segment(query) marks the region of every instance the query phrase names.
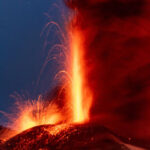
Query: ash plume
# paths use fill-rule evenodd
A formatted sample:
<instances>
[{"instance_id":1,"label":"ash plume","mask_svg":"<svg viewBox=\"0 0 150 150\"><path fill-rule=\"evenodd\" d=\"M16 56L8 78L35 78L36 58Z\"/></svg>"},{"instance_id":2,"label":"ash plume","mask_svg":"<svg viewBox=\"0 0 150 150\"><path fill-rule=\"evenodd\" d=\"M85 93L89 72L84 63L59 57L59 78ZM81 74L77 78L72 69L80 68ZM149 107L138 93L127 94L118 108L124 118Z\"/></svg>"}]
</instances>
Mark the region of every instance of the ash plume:
<instances>
[{"instance_id":1,"label":"ash plume","mask_svg":"<svg viewBox=\"0 0 150 150\"><path fill-rule=\"evenodd\" d=\"M129 137L144 138L146 139L150 137L150 132L149 128L150 124L150 91L150 37L150 2L147 0L79 0L65 0L65 3L75 12L75 16L72 22L72 26L76 27L81 31L84 36L84 59L86 84L90 87L93 93L94 99L91 111L91 118L96 120L98 119L105 125L122 135Z\"/></svg>"}]
</instances>

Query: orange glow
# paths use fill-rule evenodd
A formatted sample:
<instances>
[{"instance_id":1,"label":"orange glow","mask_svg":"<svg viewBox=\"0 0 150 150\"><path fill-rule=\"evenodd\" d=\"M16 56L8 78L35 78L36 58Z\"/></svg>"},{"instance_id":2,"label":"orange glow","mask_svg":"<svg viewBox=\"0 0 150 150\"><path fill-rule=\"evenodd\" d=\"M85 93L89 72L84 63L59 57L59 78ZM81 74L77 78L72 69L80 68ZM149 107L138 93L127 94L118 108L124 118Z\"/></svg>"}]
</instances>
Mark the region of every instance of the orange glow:
<instances>
[{"instance_id":1,"label":"orange glow","mask_svg":"<svg viewBox=\"0 0 150 150\"><path fill-rule=\"evenodd\" d=\"M27 129L31 128L35 126L46 124L57 124L61 122L64 120L64 116L63 118L62 114L58 108L57 104L51 103L47 106L45 107L43 104L42 100L38 99L40 100L35 101L37 100L31 102L29 101L23 104L18 104L18 115L16 115L13 119L13 128L19 132L21 132Z\"/></svg>"},{"instance_id":2,"label":"orange glow","mask_svg":"<svg viewBox=\"0 0 150 150\"><path fill-rule=\"evenodd\" d=\"M72 73L72 92L73 108L73 121L76 122L80 122L84 121L84 116L82 106L82 101L83 97L82 92L82 80L81 65L81 61L80 61L81 59L79 53L80 48L81 50L80 41L80 36L76 33L72 36L74 36L72 43L73 60Z\"/></svg>"},{"instance_id":3,"label":"orange glow","mask_svg":"<svg viewBox=\"0 0 150 150\"><path fill-rule=\"evenodd\" d=\"M81 33L79 31L75 30L72 35L72 43L71 47L72 51L72 87L71 85L72 93L72 100L73 118L73 122L76 123L82 123L89 120L89 111L92 99L91 94L89 90L86 89L88 89L84 84L85 81L84 76L84 68L83 70L84 63L83 58L83 54L84 48L83 50L82 43L83 41Z\"/></svg>"}]
</instances>

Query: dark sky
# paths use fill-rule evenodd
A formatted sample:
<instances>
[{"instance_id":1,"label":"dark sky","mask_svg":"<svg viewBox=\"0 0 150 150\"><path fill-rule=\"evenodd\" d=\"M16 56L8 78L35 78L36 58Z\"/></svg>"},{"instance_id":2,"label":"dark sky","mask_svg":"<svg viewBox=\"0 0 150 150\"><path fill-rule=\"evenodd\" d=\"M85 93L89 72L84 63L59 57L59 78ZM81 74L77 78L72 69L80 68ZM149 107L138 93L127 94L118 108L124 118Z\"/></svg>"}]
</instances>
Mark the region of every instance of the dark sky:
<instances>
[{"instance_id":1,"label":"dark sky","mask_svg":"<svg viewBox=\"0 0 150 150\"><path fill-rule=\"evenodd\" d=\"M10 106L15 102L10 96L15 91L19 93L23 90L28 91L32 97L46 90L52 86L53 78L56 71L55 68L55 62L49 63L50 67L49 73L45 79L42 85L36 86L36 82L41 68L46 56L46 52L43 50L44 38L40 37L40 34L45 25L48 21L48 19L44 13L48 13L56 22L61 22L60 11L52 5L56 2L59 7L63 9L64 7L60 1L61 0L0 0L0 110L4 111L8 111ZM48 76L50 78L44 88L44 83L46 80ZM52 35L50 35L48 40L52 40Z\"/></svg>"}]
</instances>

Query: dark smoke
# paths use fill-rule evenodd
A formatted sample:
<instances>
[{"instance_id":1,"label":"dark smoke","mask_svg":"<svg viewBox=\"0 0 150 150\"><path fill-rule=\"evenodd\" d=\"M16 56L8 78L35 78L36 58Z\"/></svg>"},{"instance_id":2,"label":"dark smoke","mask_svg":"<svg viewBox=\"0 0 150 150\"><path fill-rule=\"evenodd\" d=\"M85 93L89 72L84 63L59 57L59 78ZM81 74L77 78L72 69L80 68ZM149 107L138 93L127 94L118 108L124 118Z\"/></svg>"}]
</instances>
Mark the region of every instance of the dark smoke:
<instances>
[{"instance_id":1,"label":"dark smoke","mask_svg":"<svg viewBox=\"0 0 150 150\"><path fill-rule=\"evenodd\" d=\"M148 0L65 0L65 3L76 12L75 20L71 22L73 27L78 27L81 32L85 35L84 39L86 76L88 85L94 94L94 100L91 112L91 117L94 121L94 118L99 119L102 123L121 135L129 137L143 138L147 139L150 138L150 33L150 5Z\"/></svg>"}]
</instances>

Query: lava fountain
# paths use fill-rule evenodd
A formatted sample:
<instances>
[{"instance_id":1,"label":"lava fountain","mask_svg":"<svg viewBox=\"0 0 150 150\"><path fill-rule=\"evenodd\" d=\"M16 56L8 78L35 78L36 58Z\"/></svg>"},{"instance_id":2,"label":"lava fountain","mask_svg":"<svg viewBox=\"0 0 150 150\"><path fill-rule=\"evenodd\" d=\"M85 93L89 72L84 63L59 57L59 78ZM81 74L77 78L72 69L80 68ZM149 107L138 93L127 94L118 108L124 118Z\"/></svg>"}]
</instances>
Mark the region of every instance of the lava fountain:
<instances>
[{"instance_id":1,"label":"lava fountain","mask_svg":"<svg viewBox=\"0 0 150 150\"><path fill-rule=\"evenodd\" d=\"M71 66L72 72L72 82L71 87L72 99L73 117L73 122L76 123L81 123L85 122L89 120L89 113L92 99L92 95L90 90L89 89L87 94L87 88L84 83L85 82L84 73L84 62L83 55L84 49L82 45L83 40L82 35L78 29L74 28L72 28L72 40L71 44L72 60L72 68Z\"/></svg>"},{"instance_id":2,"label":"lava fountain","mask_svg":"<svg viewBox=\"0 0 150 150\"><path fill-rule=\"evenodd\" d=\"M64 123L69 124L80 123L80 124L88 122L90 119L90 109L92 102L92 92L91 92L89 87L84 83L86 83L86 79L84 73L85 69L84 58L84 54L83 39L84 41L82 34L78 28L72 24L68 27L69 39L70 39L68 44L69 46L70 63L67 67L67 71L64 72L66 72L70 75L71 81L65 90L67 91L66 95L68 95L60 99L61 102L58 102L58 97L53 99L47 104L45 104L45 99L41 96L36 100L28 100L27 102L23 103L19 103L17 104L17 108L19 108L18 114L13 126L17 127L17 130L20 132L35 126L46 124L59 124ZM60 93L64 90L62 89L56 94L61 96ZM62 104L60 108L59 103L63 103ZM75 17L74 20L76 19Z\"/></svg>"},{"instance_id":3,"label":"lava fountain","mask_svg":"<svg viewBox=\"0 0 150 150\"><path fill-rule=\"evenodd\" d=\"M16 98L16 110L15 115L9 116L10 120L12 120L12 125L9 125L13 128L19 133L30 128L41 125L49 124L53 125L58 124L80 124L88 122L90 119L90 110L92 102L92 93L89 86L87 86L86 81L85 73L86 67L84 57L84 45L83 47L84 38L83 34L80 28L73 22L76 22L76 10L74 16L67 28L67 33L68 37L65 39L70 39L66 41L68 49L69 48L68 52L69 58L69 64L67 64L66 70L61 72L67 72L69 75L71 80L65 89L61 89L57 94L56 98L49 99L47 103L45 99L41 94L37 99L33 100L29 99L25 101L17 92L16 95L12 95L15 100ZM66 91L64 98L58 98L61 94L59 93ZM52 21L51 23L56 26L60 29L59 25ZM62 104L60 107L60 102Z\"/></svg>"}]
</instances>

